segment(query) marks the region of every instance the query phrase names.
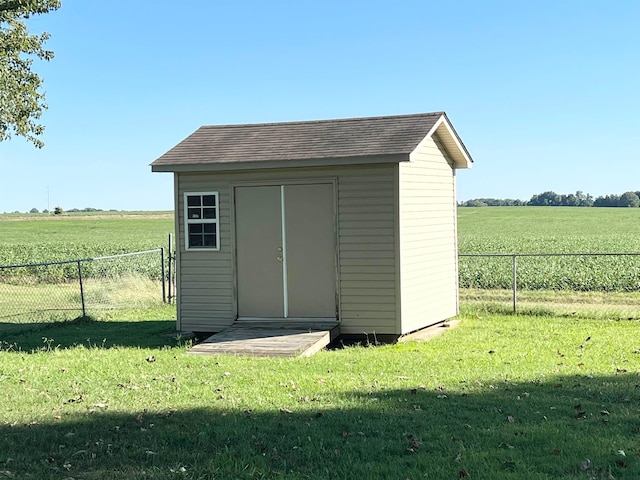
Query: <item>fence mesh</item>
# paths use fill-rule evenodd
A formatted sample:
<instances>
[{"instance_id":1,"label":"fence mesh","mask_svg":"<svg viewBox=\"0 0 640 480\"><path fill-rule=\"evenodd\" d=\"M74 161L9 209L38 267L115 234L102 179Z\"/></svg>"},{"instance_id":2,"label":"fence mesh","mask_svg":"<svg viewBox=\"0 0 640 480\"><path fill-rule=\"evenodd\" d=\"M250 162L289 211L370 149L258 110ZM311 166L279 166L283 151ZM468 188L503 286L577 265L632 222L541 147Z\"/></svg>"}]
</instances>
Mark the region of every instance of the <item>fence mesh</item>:
<instances>
[{"instance_id":1,"label":"fence mesh","mask_svg":"<svg viewBox=\"0 0 640 480\"><path fill-rule=\"evenodd\" d=\"M604 314L609 310L615 309L622 316L633 318L640 316L640 253L550 253L528 254L460 254L459 259L460 303L487 304L499 304L515 311L531 310L541 307L572 314L578 311L599 311Z\"/></svg>"},{"instance_id":2,"label":"fence mesh","mask_svg":"<svg viewBox=\"0 0 640 480\"><path fill-rule=\"evenodd\" d=\"M166 299L165 288L167 279L163 248L148 251L105 257L30 265L0 266L0 322L24 323L29 322L47 322L73 319L85 315L95 315L108 310L146 308L161 304Z\"/></svg>"}]
</instances>

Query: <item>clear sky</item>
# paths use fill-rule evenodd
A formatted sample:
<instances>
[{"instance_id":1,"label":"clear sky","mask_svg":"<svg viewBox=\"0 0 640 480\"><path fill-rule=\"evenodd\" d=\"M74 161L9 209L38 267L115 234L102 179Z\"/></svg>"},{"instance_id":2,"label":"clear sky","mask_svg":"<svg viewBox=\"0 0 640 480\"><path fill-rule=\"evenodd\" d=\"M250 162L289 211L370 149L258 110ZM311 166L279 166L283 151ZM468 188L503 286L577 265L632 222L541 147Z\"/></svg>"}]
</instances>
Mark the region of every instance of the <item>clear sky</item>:
<instances>
[{"instance_id":1,"label":"clear sky","mask_svg":"<svg viewBox=\"0 0 640 480\"><path fill-rule=\"evenodd\" d=\"M581 190L594 196L640 189L640 157L637 146L640 118L640 1L551 0L385 1L368 0L278 1L63 0L62 9L29 21L31 31L52 33L47 46L57 54L50 63L34 62L34 69L44 77L49 110L43 115L45 147L40 151L19 137L0 143L0 212L52 207L155 210L172 208L172 174L151 172L148 164L202 125L305 120L445 111L474 159L474 169L458 171L458 199L485 197L526 199L547 189L566 194Z\"/></svg>"}]
</instances>

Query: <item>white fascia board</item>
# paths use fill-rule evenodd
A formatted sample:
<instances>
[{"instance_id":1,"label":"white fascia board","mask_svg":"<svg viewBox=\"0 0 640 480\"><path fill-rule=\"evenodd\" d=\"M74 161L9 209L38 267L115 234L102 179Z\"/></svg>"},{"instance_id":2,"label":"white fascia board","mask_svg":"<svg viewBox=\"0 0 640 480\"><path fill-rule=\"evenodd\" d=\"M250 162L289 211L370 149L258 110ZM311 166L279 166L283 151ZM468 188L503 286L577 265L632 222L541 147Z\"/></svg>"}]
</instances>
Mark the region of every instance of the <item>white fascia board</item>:
<instances>
[{"instance_id":1,"label":"white fascia board","mask_svg":"<svg viewBox=\"0 0 640 480\"><path fill-rule=\"evenodd\" d=\"M445 115L442 115L436 122L425 137L410 155L410 157L421 147L423 143L429 139L437 132L447 148L449 155L453 158L455 169L467 169L472 167L473 161L467 152L465 147L461 143L455 131Z\"/></svg>"}]
</instances>

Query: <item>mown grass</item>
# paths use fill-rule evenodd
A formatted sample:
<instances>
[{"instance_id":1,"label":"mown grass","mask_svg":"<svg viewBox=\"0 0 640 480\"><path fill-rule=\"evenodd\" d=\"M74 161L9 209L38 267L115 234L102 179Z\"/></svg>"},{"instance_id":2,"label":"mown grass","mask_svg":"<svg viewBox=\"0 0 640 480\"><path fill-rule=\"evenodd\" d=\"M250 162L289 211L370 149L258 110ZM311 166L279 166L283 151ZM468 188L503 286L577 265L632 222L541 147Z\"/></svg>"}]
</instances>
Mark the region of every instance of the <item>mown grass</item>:
<instances>
[{"instance_id":1,"label":"mown grass","mask_svg":"<svg viewBox=\"0 0 640 480\"><path fill-rule=\"evenodd\" d=\"M521 316L486 315L479 309L464 314L460 326L427 343L411 342L381 347L353 347L321 352L307 359L254 359L226 356L203 357L186 355L188 343L167 335L174 325L150 314L149 321L122 320L71 322L42 329L8 332L0 325L4 348L0 353L0 470L20 478L146 479L263 478L357 478L610 479L640 478L640 379L640 347L637 322Z\"/></svg>"}]
</instances>

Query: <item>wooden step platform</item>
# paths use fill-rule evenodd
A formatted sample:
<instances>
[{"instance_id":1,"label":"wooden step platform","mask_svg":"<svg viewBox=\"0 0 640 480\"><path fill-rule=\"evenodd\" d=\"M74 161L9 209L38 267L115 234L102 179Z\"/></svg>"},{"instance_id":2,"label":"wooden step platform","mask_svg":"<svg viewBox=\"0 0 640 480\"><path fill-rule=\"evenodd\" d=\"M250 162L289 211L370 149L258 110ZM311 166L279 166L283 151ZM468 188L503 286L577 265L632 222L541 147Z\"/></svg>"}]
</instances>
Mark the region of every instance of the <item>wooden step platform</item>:
<instances>
[{"instance_id":1,"label":"wooden step platform","mask_svg":"<svg viewBox=\"0 0 640 480\"><path fill-rule=\"evenodd\" d=\"M231 326L220 332L215 334L188 350L190 354L211 355L226 354L259 357L285 357L310 356L321 350L337 337L339 333L339 327L338 322L320 322L286 321L275 322L253 321L237 321Z\"/></svg>"}]
</instances>

